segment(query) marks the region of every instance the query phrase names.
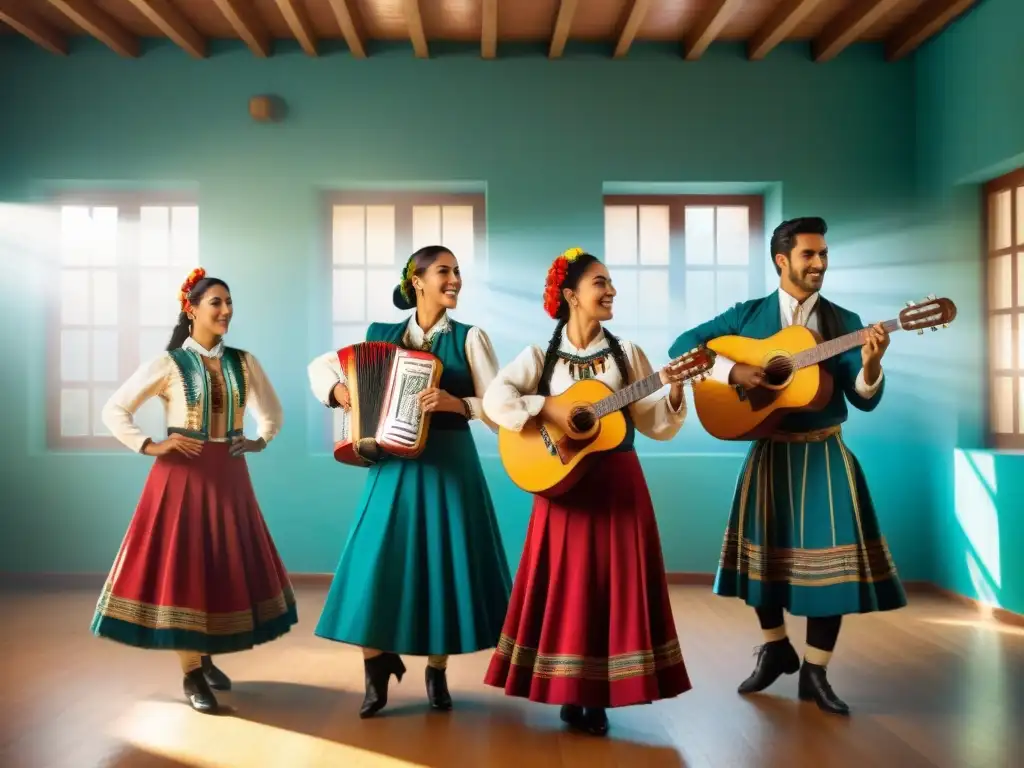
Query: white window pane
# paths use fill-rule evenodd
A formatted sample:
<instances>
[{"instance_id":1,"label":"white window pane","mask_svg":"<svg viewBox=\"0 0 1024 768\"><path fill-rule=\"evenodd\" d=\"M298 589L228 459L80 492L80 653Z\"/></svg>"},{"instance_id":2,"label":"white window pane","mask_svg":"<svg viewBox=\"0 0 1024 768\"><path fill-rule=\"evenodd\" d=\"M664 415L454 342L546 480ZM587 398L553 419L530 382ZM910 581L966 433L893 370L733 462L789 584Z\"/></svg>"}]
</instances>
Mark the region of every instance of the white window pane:
<instances>
[{"instance_id":1,"label":"white window pane","mask_svg":"<svg viewBox=\"0 0 1024 768\"><path fill-rule=\"evenodd\" d=\"M365 269L335 269L333 275L333 308L332 315L334 322L342 322L363 321L366 317L366 298Z\"/></svg>"},{"instance_id":2,"label":"white window pane","mask_svg":"<svg viewBox=\"0 0 1024 768\"><path fill-rule=\"evenodd\" d=\"M1024 375L1018 379L1018 422L1017 429L1018 433L1024 433L1024 407L1021 407L1024 402Z\"/></svg>"},{"instance_id":3,"label":"white window pane","mask_svg":"<svg viewBox=\"0 0 1024 768\"><path fill-rule=\"evenodd\" d=\"M148 326L172 327L176 324L180 309L177 294L181 284L176 285L170 271L166 269L147 268L139 271L139 317L141 325Z\"/></svg>"},{"instance_id":4,"label":"white window pane","mask_svg":"<svg viewBox=\"0 0 1024 768\"><path fill-rule=\"evenodd\" d=\"M396 241L395 230L395 206L366 206L366 263L377 265L392 265L395 261Z\"/></svg>"},{"instance_id":5,"label":"white window pane","mask_svg":"<svg viewBox=\"0 0 1024 768\"><path fill-rule=\"evenodd\" d=\"M92 274L92 302L93 308L92 319L93 325L104 326L113 326L117 324L119 300L118 292L117 273L111 270L95 270Z\"/></svg>"},{"instance_id":6,"label":"white window pane","mask_svg":"<svg viewBox=\"0 0 1024 768\"><path fill-rule=\"evenodd\" d=\"M63 437L80 437L89 435L90 409L89 391L85 389L62 389L60 400L60 432Z\"/></svg>"},{"instance_id":7,"label":"white window pane","mask_svg":"<svg viewBox=\"0 0 1024 768\"><path fill-rule=\"evenodd\" d=\"M1013 368L1012 329L1012 317L1008 314L991 316L989 323L990 327L990 358L994 368L1004 370Z\"/></svg>"},{"instance_id":8,"label":"white window pane","mask_svg":"<svg viewBox=\"0 0 1024 768\"><path fill-rule=\"evenodd\" d=\"M1016 253L1017 265L1017 284L1016 307L1024 307L1024 251Z\"/></svg>"},{"instance_id":9,"label":"white window pane","mask_svg":"<svg viewBox=\"0 0 1024 768\"><path fill-rule=\"evenodd\" d=\"M670 222L668 206L639 206L639 262L646 265L668 265L670 261Z\"/></svg>"},{"instance_id":10,"label":"white window pane","mask_svg":"<svg viewBox=\"0 0 1024 768\"><path fill-rule=\"evenodd\" d=\"M1024 245L1024 186L1016 188L1016 240L1018 245Z\"/></svg>"},{"instance_id":11,"label":"white window pane","mask_svg":"<svg viewBox=\"0 0 1024 768\"><path fill-rule=\"evenodd\" d=\"M1014 430L1013 407L1013 376L995 376L993 383L993 389L991 405L991 427L994 432L1001 434L1013 434Z\"/></svg>"},{"instance_id":12,"label":"white window pane","mask_svg":"<svg viewBox=\"0 0 1024 768\"><path fill-rule=\"evenodd\" d=\"M344 325L336 325L333 329L333 342L335 350L339 350L348 346L365 341L367 326L363 324L346 324Z\"/></svg>"},{"instance_id":13,"label":"white window pane","mask_svg":"<svg viewBox=\"0 0 1024 768\"><path fill-rule=\"evenodd\" d=\"M135 423L145 435L158 442L166 438L166 421L163 400L158 397L153 397L142 404L134 414L133 419Z\"/></svg>"},{"instance_id":14,"label":"white window pane","mask_svg":"<svg viewBox=\"0 0 1024 768\"><path fill-rule=\"evenodd\" d=\"M60 222L61 236L61 261L68 265L86 265L90 263L92 244L92 223L89 208L84 206L62 206Z\"/></svg>"},{"instance_id":15,"label":"white window pane","mask_svg":"<svg viewBox=\"0 0 1024 768\"><path fill-rule=\"evenodd\" d=\"M119 339L117 330L98 330L92 332L92 371L91 380L95 382L114 382L118 380L119 366Z\"/></svg>"},{"instance_id":16,"label":"white window pane","mask_svg":"<svg viewBox=\"0 0 1024 768\"><path fill-rule=\"evenodd\" d=\"M65 382L84 382L89 380L89 332L84 330L61 330L61 380Z\"/></svg>"},{"instance_id":17,"label":"white window pane","mask_svg":"<svg viewBox=\"0 0 1024 768\"><path fill-rule=\"evenodd\" d=\"M605 207L605 264L610 265L635 265L638 260L638 206L625 206L611 205Z\"/></svg>"},{"instance_id":18,"label":"white window pane","mask_svg":"<svg viewBox=\"0 0 1024 768\"><path fill-rule=\"evenodd\" d=\"M989 291L989 307L991 310L1011 308L1013 300L1013 285L1011 277L1012 265L1010 254L1004 254L989 259L988 287Z\"/></svg>"},{"instance_id":19,"label":"white window pane","mask_svg":"<svg viewBox=\"0 0 1024 768\"><path fill-rule=\"evenodd\" d=\"M169 208L162 206L142 206L140 210L139 255L139 263L143 265L162 266L169 264L170 243L169 220Z\"/></svg>"},{"instance_id":20,"label":"white window pane","mask_svg":"<svg viewBox=\"0 0 1024 768\"><path fill-rule=\"evenodd\" d=\"M107 266L114 265L117 261L118 239L118 209L114 207L94 207L92 211L92 228L93 238L91 263L95 266Z\"/></svg>"},{"instance_id":21,"label":"white window pane","mask_svg":"<svg viewBox=\"0 0 1024 768\"><path fill-rule=\"evenodd\" d=\"M1024 314L1016 314L1017 338L1017 359L1015 367L1018 369L1024 368ZM1021 408L1022 412L1024 412L1024 408Z\"/></svg>"},{"instance_id":22,"label":"white window pane","mask_svg":"<svg viewBox=\"0 0 1024 768\"><path fill-rule=\"evenodd\" d=\"M399 275L395 274L393 269L376 269L367 271L367 318L372 321L381 321L398 322L406 316L406 312L395 307L392 299L394 290L398 282Z\"/></svg>"},{"instance_id":23,"label":"white window pane","mask_svg":"<svg viewBox=\"0 0 1024 768\"><path fill-rule=\"evenodd\" d=\"M714 263L715 253L715 211L713 207L701 206L686 206L685 211L684 229L685 239L685 260L688 265L709 265Z\"/></svg>"},{"instance_id":24,"label":"white window pane","mask_svg":"<svg viewBox=\"0 0 1024 768\"><path fill-rule=\"evenodd\" d=\"M143 364L155 358L165 351L173 326L165 328L138 328L139 346L139 363Z\"/></svg>"},{"instance_id":25,"label":"white window pane","mask_svg":"<svg viewBox=\"0 0 1024 768\"><path fill-rule=\"evenodd\" d=\"M639 272L638 295L643 298L639 303L639 324L645 326L665 326L669 321L670 309L669 274L667 269L650 269Z\"/></svg>"},{"instance_id":26,"label":"white window pane","mask_svg":"<svg viewBox=\"0 0 1024 768\"><path fill-rule=\"evenodd\" d=\"M365 245L366 240L365 221L365 210L363 206L342 205L333 207L332 236L332 256L334 264L365 264Z\"/></svg>"},{"instance_id":27,"label":"white window pane","mask_svg":"<svg viewBox=\"0 0 1024 768\"><path fill-rule=\"evenodd\" d=\"M990 249L994 250L1009 247L1011 243L1011 209L1012 201L1011 190L1003 190L989 196L989 227Z\"/></svg>"},{"instance_id":28,"label":"white window pane","mask_svg":"<svg viewBox=\"0 0 1024 768\"><path fill-rule=\"evenodd\" d=\"M612 276L613 282L616 292L613 304L614 319L617 325L635 327L638 323L638 282L639 278L637 269L618 268Z\"/></svg>"},{"instance_id":29,"label":"white window pane","mask_svg":"<svg viewBox=\"0 0 1024 768\"><path fill-rule=\"evenodd\" d=\"M441 243L452 251L459 263L460 270L472 266L475 262L475 247L474 208L470 205L465 206L444 206L442 213L442 238Z\"/></svg>"},{"instance_id":30,"label":"white window pane","mask_svg":"<svg viewBox=\"0 0 1024 768\"><path fill-rule=\"evenodd\" d=\"M89 272L85 270L62 270L60 275L61 307L61 323L65 325L89 325Z\"/></svg>"},{"instance_id":31,"label":"white window pane","mask_svg":"<svg viewBox=\"0 0 1024 768\"><path fill-rule=\"evenodd\" d=\"M97 388L92 390L91 396L92 400L92 434L96 436L108 436L111 434L102 421L102 410L107 402L113 394L115 390L114 388Z\"/></svg>"},{"instance_id":32,"label":"white window pane","mask_svg":"<svg viewBox=\"0 0 1024 768\"><path fill-rule=\"evenodd\" d=\"M414 251L426 246L442 244L441 206L413 206L412 213L412 250Z\"/></svg>"},{"instance_id":33,"label":"white window pane","mask_svg":"<svg viewBox=\"0 0 1024 768\"><path fill-rule=\"evenodd\" d=\"M750 254L749 219L749 212L747 206L723 206L716 209L716 241L717 263L724 265L748 265Z\"/></svg>"},{"instance_id":34,"label":"white window pane","mask_svg":"<svg viewBox=\"0 0 1024 768\"><path fill-rule=\"evenodd\" d=\"M731 270L727 271L717 271L716 276L715 314L720 313L737 303L745 301L749 298L749 276L745 270ZM711 319L710 315L705 319Z\"/></svg>"},{"instance_id":35,"label":"white window pane","mask_svg":"<svg viewBox=\"0 0 1024 768\"><path fill-rule=\"evenodd\" d=\"M193 268L199 264L199 210L197 206L177 206L171 210L171 259L174 264Z\"/></svg>"},{"instance_id":36,"label":"white window pane","mask_svg":"<svg viewBox=\"0 0 1024 768\"><path fill-rule=\"evenodd\" d=\"M684 314L685 318L684 327L693 327L715 316L715 272L708 270L687 270L685 277L686 283L685 294L686 302Z\"/></svg>"}]
</instances>

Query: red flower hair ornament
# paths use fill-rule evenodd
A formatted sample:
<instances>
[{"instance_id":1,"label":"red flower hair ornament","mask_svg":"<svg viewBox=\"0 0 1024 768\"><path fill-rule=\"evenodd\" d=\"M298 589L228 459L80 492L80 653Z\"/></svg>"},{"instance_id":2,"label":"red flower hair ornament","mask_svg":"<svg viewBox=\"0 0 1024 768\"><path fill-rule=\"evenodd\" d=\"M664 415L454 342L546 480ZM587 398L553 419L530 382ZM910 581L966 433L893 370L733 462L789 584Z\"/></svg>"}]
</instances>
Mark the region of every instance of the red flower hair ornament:
<instances>
[{"instance_id":1,"label":"red flower hair ornament","mask_svg":"<svg viewBox=\"0 0 1024 768\"><path fill-rule=\"evenodd\" d=\"M584 253L584 249L576 247L566 250L555 259L548 270L543 298L544 309L552 319L556 319L562 300L562 285L565 281L569 265Z\"/></svg>"},{"instance_id":2,"label":"red flower hair ornament","mask_svg":"<svg viewBox=\"0 0 1024 768\"><path fill-rule=\"evenodd\" d=\"M181 286L178 297L182 312L186 313L192 308L188 298L195 285L207 275L205 269L198 267L191 271Z\"/></svg>"}]
</instances>

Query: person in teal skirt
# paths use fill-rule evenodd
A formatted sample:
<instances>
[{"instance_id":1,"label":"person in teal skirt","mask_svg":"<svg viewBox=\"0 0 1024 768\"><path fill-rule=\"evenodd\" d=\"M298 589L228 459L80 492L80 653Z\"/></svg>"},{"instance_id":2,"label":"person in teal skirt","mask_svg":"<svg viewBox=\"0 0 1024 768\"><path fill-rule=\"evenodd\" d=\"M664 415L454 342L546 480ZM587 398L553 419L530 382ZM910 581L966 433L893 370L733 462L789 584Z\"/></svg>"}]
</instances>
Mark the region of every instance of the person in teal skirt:
<instances>
[{"instance_id":1,"label":"person in teal skirt","mask_svg":"<svg viewBox=\"0 0 1024 768\"><path fill-rule=\"evenodd\" d=\"M420 393L423 410L432 414L425 450L415 459L389 457L370 467L354 523L342 553L315 634L326 639L363 647L366 691L359 716L372 717L386 705L391 674L400 681L406 670L400 655L428 656L425 678L429 706L440 711L453 707L446 679L447 657L496 647L511 593L511 576L494 509L469 422L484 418L481 397L499 370L489 337L480 328L453 321L447 311L456 308L462 280L455 255L442 245L421 248L409 258L393 297L396 307L415 310L406 323L371 323L365 340L389 342L405 348L430 351L444 364L439 386ZM308 367L311 388L317 399L330 408L349 408L349 393L336 351L316 358Z\"/></svg>"},{"instance_id":2,"label":"person in teal skirt","mask_svg":"<svg viewBox=\"0 0 1024 768\"><path fill-rule=\"evenodd\" d=\"M867 343L822 363L835 382L832 398L822 410L787 413L772 436L752 443L737 484L714 586L717 595L740 598L756 610L764 636L753 673L738 687L741 695L762 691L784 674L799 673L799 698L814 702L825 712L847 715L850 707L834 693L825 671L838 638L843 615L897 609L906 605L906 597L876 515L861 467L841 436L841 426L848 418L847 402L863 412L877 408L885 386L880 362L890 342L884 327L875 324L868 332ZM722 336L737 335L763 340L792 324L802 324L828 340L865 327L857 315L824 299L819 293L828 264L825 221L817 216L784 221L772 234L771 249L781 287L769 296L737 304L713 319L679 336L669 350L672 357ZM712 375L716 380L749 391L764 383L764 369L735 363L719 355ZM783 611L807 618L807 647L802 664L787 635Z\"/></svg>"}]
</instances>

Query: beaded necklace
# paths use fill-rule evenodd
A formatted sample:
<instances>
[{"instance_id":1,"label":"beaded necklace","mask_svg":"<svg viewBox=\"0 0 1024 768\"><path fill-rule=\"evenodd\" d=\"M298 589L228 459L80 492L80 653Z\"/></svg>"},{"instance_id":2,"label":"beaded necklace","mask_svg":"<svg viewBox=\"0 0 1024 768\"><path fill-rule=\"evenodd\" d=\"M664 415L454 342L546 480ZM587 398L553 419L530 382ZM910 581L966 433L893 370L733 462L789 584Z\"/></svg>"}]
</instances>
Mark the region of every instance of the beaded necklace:
<instances>
[{"instance_id":1,"label":"beaded necklace","mask_svg":"<svg viewBox=\"0 0 1024 768\"><path fill-rule=\"evenodd\" d=\"M568 367L570 375L575 380L591 379L596 377L599 369L602 374L607 370L607 362L610 356L610 349L606 348L588 355L582 356L560 350L556 353L557 357L565 362Z\"/></svg>"}]
</instances>

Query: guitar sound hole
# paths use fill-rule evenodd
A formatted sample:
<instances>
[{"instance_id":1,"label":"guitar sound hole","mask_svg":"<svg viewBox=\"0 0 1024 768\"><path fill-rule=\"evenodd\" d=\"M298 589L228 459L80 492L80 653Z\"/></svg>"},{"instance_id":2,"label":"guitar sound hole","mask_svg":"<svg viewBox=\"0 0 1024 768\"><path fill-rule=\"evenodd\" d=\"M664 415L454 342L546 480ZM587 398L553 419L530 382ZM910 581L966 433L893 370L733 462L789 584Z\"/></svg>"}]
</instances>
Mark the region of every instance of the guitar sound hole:
<instances>
[{"instance_id":1,"label":"guitar sound hole","mask_svg":"<svg viewBox=\"0 0 1024 768\"><path fill-rule=\"evenodd\" d=\"M573 429L578 432L586 432L592 428L596 422L596 415L591 409L585 408L579 408L573 410L570 416L570 423Z\"/></svg>"},{"instance_id":2,"label":"guitar sound hole","mask_svg":"<svg viewBox=\"0 0 1024 768\"><path fill-rule=\"evenodd\" d=\"M790 379L794 372L795 368L792 358L780 356L771 359L765 366L765 383L770 386L782 386Z\"/></svg>"}]
</instances>

